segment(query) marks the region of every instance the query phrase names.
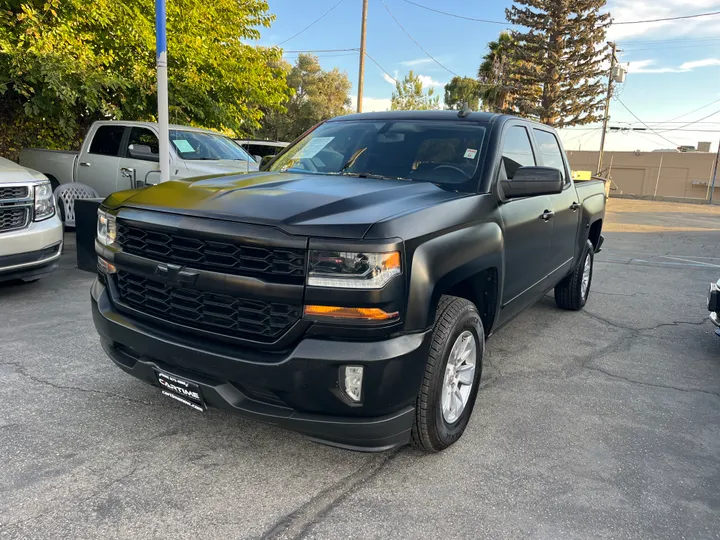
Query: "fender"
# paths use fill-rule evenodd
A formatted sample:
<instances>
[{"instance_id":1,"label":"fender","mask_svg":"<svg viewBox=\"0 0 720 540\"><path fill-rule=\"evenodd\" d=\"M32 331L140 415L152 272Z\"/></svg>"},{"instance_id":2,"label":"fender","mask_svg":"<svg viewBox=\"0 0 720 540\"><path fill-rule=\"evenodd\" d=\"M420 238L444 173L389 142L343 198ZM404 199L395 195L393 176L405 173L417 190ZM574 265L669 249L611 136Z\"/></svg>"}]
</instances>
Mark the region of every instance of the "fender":
<instances>
[{"instance_id":1,"label":"fender","mask_svg":"<svg viewBox=\"0 0 720 540\"><path fill-rule=\"evenodd\" d=\"M421 330L432 326L435 315L435 307L440 297L462 281L487 269L497 269L497 295L502 288L503 248L503 237L501 228L497 223L489 222L470 225L465 228L447 232L420 244L408 257L411 261L408 284L409 290L405 329L409 331ZM496 310L493 322L497 319L498 311Z\"/></svg>"}]
</instances>

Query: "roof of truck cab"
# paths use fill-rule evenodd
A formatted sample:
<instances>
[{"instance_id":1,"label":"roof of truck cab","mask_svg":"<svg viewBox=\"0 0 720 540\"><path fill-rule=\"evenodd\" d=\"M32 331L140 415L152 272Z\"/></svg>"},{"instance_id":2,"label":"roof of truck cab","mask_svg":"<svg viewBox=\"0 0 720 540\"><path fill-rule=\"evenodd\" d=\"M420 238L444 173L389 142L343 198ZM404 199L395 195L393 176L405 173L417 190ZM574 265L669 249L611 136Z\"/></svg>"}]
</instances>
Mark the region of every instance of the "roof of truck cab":
<instances>
[{"instance_id":1,"label":"roof of truck cab","mask_svg":"<svg viewBox=\"0 0 720 540\"><path fill-rule=\"evenodd\" d=\"M350 114L333 118L329 121L367 120L372 121L376 120L381 121L418 120L449 121L461 120L472 122L493 123L502 124L507 121L514 120L521 120L529 123L548 128L550 127L533 120L512 115L478 111L479 112L471 112L465 116L461 117L458 116L459 111L455 110L440 110L422 111L414 110L404 111L388 111Z\"/></svg>"},{"instance_id":2,"label":"roof of truck cab","mask_svg":"<svg viewBox=\"0 0 720 540\"><path fill-rule=\"evenodd\" d=\"M111 121L99 121L95 124L102 125L117 125L128 126L147 127L151 126L156 127L158 126L157 122L143 121L109 120ZM168 129L187 131L191 131L207 133L218 135L225 135L219 132L207 129L183 125L170 124Z\"/></svg>"}]
</instances>

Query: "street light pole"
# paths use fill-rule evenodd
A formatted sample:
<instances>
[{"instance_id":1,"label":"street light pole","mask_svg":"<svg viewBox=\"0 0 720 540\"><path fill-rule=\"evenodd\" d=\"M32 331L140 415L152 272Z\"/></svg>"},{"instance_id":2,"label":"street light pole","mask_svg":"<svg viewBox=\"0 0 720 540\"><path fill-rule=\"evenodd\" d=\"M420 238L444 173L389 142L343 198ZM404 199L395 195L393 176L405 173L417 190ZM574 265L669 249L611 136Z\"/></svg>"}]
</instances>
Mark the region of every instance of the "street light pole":
<instances>
[{"instance_id":1,"label":"street light pole","mask_svg":"<svg viewBox=\"0 0 720 540\"><path fill-rule=\"evenodd\" d=\"M168 94L167 57L166 30L166 13L165 0L156 0L156 58L158 111L160 182L165 182L169 180L169 127Z\"/></svg>"},{"instance_id":2,"label":"street light pole","mask_svg":"<svg viewBox=\"0 0 720 540\"><path fill-rule=\"evenodd\" d=\"M616 59L616 44L613 42L607 42L611 47L611 60L610 69L608 75L608 82L607 93L605 101L605 110L602 129L600 145L597 168L597 174L599 175L601 171L607 127L609 116L610 101L612 94L613 75Z\"/></svg>"},{"instance_id":3,"label":"street light pole","mask_svg":"<svg viewBox=\"0 0 720 540\"><path fill-rule=\"evenodd\" d=\"M366 26L367 18L368 0L363 0L361 24L361 36L360 49L358 85L357 102L357 112L362 113L362 105L364 81L364 68L366 44Z\"/></svg>"}]
</instances>

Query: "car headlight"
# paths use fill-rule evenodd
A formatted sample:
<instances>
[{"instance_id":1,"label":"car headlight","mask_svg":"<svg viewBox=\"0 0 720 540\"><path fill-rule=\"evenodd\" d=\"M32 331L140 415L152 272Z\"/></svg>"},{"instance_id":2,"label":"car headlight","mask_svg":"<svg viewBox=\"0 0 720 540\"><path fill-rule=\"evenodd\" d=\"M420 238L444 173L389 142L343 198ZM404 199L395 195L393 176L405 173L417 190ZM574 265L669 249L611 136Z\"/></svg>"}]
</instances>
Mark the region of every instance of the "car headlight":
<instances>
[{"instance_id":1,"label":"car headlight","mask_svg":"<svg viewBox=\"0 0 720 540\"><path fill-rule=\"evenodd\" d=\"M113 244L116 239L116 217L104 211L99 209L98 211L97 230L97 239L100 244L106 246Z\"/></svg>"},{"instance_id":2,"label":"car headlight","mask_svg":"<svg viewBox=\"0 0 720 540\"><path fill-rule=\"evenodd\" d=\"M35 185L34 194L34 221L39 221L47 219L55 215L55 206L51 184L48 182L43 182Z\"/></svg>"},{"instance_id":3,"label":"car headlight","mask_svg":"<svg viewBox=\"0 0 720 540\"><path fill-rule=\"evenodd\" d=\"M310 260L308 282L309 286L366 289L380 289L395 276L401 274L401 260L400 253L396 251L381 253L366 253L331 251L310 251Z\"/></svg>"}]
</instances>

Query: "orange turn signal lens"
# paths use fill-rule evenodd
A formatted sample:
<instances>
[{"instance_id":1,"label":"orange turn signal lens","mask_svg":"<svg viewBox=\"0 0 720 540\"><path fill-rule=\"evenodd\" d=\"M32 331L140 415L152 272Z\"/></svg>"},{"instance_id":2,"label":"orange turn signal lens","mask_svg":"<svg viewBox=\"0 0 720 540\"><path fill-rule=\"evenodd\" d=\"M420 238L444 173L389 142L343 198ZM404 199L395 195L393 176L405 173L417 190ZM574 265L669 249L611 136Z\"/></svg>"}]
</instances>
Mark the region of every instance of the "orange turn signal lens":
<instances>
[{"instance_id":1,"label":"orange turn signal lens","mask_svg":"<svg viewBox=\"0 0 720 540\"><path fill-rule=\"evenodd\" d=\"M378 308L358 308L331 306L307 305L304 309L305 316L314 317L323 317L339 319L366 320L376 321L393 319L398 317L399 313L395 312L390 313Z\"/></svg>"}]
</instances>

